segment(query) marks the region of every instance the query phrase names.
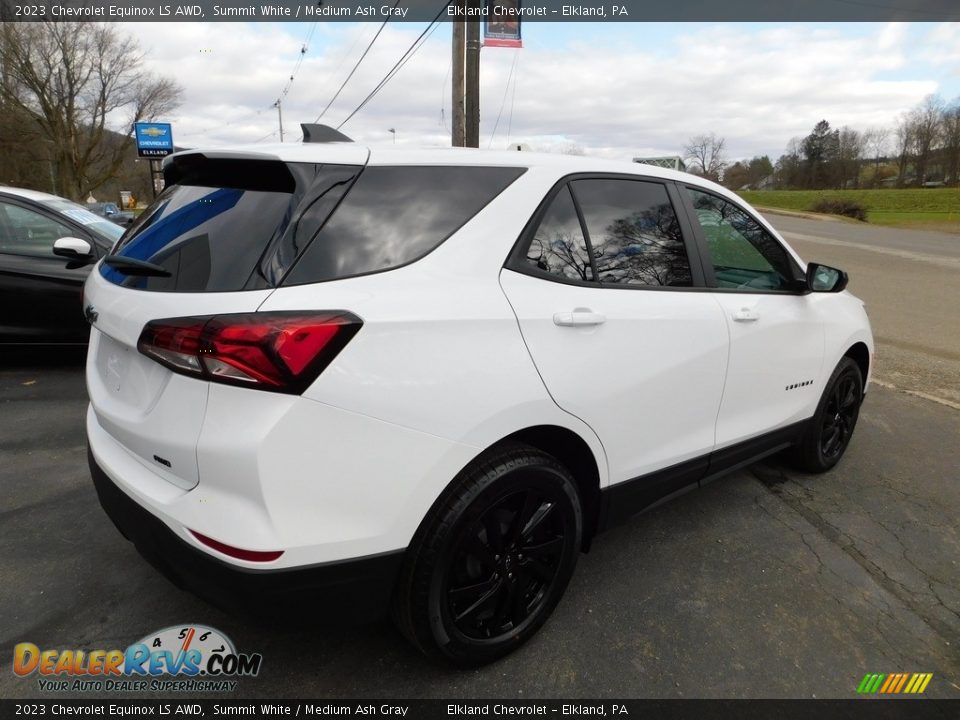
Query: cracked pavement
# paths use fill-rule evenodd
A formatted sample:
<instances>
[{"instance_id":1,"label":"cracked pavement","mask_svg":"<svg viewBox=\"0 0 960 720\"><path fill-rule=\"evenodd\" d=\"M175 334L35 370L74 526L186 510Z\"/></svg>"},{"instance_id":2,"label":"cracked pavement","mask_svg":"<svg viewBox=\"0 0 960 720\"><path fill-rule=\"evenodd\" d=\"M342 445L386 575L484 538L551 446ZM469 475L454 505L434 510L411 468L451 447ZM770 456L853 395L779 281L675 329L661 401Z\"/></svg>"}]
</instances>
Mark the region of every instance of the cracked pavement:
<instances>
[{"instance_id":1,"label":"cracked pavement","mask_svg":"<svg viewBox=\"0 0 960 720\"><path fill-rule=\"evenodd\" d=\"M566 596L545 629L519 652L487 668L463 672L433 665L414 652L386 622L358 628L339 627L332 617L323 625L265 627L227 616L172 586L141 559L100 510L86 470L83 422L85 395L81 355L57 350L35 353L0 366L0 481L6 500L0 511L0 649L10 657L14 643L28 640L46 648L122 648L153 630L186 622L207 623L227 633L242 651L264 653L261 676L241 681L236 697L452 697L457 698L632 697L852 697L865 672L933 672L928 697L960 697L960 442L960 413L948 407L877 386L871 389L848 455L834 471L820 477L797 474L776 458L692 492L604 534L581 560ZM36 679L16 679L7 666L0 674L0 697L39 697Z\"/></svg>"}]
</instances>

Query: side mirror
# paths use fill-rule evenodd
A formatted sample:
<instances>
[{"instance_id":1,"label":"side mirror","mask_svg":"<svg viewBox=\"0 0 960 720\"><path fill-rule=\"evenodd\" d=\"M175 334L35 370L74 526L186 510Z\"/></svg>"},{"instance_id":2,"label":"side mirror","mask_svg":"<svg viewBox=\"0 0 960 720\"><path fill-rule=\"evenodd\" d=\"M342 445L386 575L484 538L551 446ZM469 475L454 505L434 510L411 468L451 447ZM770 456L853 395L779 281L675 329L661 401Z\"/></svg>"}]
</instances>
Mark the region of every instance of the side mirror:
<instances>
[{"instance_id":1,"label":"side mirror","mask_svg":"<svg viewBox=\"0 0 960 720\"><path fill-rule=\"evenodd\" d=\"M846 272L832 267L816 263L809 263L806 272L806 279L808 288L813 292L841 292L846 288L848 281L848 276Z\"/></svg>"},{"instance_id":2,"label":"side mirror","mask_svg":"<svg viewBox=\"0 0 960 720\"><path fill-rule=\"evenodd\" d=\"M54 255L72 260L84 260L91 259L93 255L91 246L88 241L74 237L63 237L56 240L53 247L53 251Z\"/></svg>"}]
</instances>

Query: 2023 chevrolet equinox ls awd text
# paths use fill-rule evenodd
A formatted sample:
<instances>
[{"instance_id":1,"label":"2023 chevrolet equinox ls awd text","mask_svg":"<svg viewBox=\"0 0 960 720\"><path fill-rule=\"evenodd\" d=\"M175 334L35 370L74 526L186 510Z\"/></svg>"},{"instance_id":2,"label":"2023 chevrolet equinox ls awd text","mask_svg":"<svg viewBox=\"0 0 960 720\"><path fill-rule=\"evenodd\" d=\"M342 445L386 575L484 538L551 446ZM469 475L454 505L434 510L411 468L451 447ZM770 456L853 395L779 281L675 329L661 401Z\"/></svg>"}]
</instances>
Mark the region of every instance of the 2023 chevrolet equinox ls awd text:
<instances>
[{"instance_id":1,"label":"2023 chevrolet equinox ls awd text","mask_svg":"<svg viewBox=\"0 0 960 720\"><path fill-rule=\"evenodd\" d=\"M120 530L175 582L217 603L271 613L300 602L311 613L391 614L405 636L426 653L466 665L484 663L515 649L541 627L566 589L578 556L598 531L662 499L785 448L805 471L825 472L841 458L852 436L869 374L873 342L862 303L844 290L847 275L826 266L803 263L768 224L731 192L693 176L643 165L575 157L446 149L412 151L336 142L182 152L165 160L166 189L100 263L85 286L86 316L94 318L87 365L90 465L101 502Z\"/></svg>"}]
</instances>

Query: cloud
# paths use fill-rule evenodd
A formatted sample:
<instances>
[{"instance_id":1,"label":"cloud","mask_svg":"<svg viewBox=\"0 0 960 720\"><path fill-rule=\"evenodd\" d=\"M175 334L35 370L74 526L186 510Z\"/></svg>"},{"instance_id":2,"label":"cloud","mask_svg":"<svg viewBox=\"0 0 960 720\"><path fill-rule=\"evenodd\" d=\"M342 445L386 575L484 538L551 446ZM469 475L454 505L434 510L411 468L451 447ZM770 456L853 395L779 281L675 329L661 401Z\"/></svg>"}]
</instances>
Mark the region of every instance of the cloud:
<instances>
[{"instance_id":1,"label":"cloud","mask_svg":"<svg viewBox=\"0 0 960 720\"><path fill-rule=\"evenodd\" d=\"M940 66L949 66L955 75L960 75L960 23L941 23L935 25L924 40L924 55L932 64Z\"/></svg>"},{"instance_id":2,"label":"cloud","mask_svg":"<svg viewBox=\"0 0 960 720\"><path fill-rule=\"evenodd\" d=\"M910 46L905 27L898 24L860 26L856 36L833 28L791 24L777 27L730 25L694 26L688 31L672 27L672 40L646 47L638 27L636 41L621 27L605 42L602 28L592 27L594 42L531 42L521 51L489 48L482 51L481 144L485 148L502 107L494 148L506 147L508 139L546 149L574 144L593 154L624 158L639 154L677 154L690 136L711 131L727 138L729 156L779 155L791 136L806 135L819 119L857 128L891 124L896 116L939 88L937 78L909 79L924 51ZM201 23L155 24L132 23L122 27L140 38L152 70L173 76L185 87L184 102L174 118L177 143L192 146L276 139L277 112L271 108L299 58L305 26L278 24ZM398 144L448 145L449 110L450 26L444 23L387 87L343 129L358 141L392 142L388 128L396 128ZM288 141L299 136L299 121L312 122L325 106L379 25L320 23L281 110ZM323 122L339 123L379 81L419 33L423 26L388 25ZM934 29L944 44L958 35L956 24ZM514 86L506 83L517 51ZM532 26L526 35L539 35Z\"/></svg>"}]
</instances>

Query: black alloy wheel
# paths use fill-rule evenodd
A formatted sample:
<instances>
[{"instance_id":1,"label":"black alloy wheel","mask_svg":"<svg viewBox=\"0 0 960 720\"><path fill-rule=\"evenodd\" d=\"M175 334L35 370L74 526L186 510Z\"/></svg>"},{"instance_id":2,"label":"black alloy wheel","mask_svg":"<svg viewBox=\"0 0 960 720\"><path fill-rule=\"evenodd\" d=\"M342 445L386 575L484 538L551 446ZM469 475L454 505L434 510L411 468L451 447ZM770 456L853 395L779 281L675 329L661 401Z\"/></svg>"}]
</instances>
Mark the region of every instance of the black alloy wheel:
<instances>
[{"instance_id":1,"label":"black alloy wheel","mask_svg":"<svg viewBox=\"0 0 960 720\"><path fill-rule=\"evenodd\" d=\"M487 508L480 518L464 527L455 544L452 561L445 574L446 612L459 632L471 639L491 639L518 629L542 607L561 569L560 563L567 535L575 530L557 509L557 500L541 490L529 488L515 492L509 491Z\"/></svg>"},{"instance_id":2,"label":"black alloy wheel","mask_svg":"<svg viewBox=\"0 0 960 720\"><path fill-rule=\"evenodd\" d=\"M581 546L583 517L575 479L554 457L526 445L511 444L484 453L460 473L426 516L410 545L395 593L392 615L399 629L424 653L463 666L480 666L511 652L535 634L556 607L572 575Z\"/></svg>"},{"instance_id":3,"label":"black alloy wheel","mask_svg":"<svg viewBox=\"0 0 960 720\"><path fill-rule=\"evenodd\" d=\"M841 376L831 389L822 417L820 433L820 442L821 452L825 458L834 458L844 451L853 433L853 428L857 418L860 401L860 389L858 380L850 373Z\"/></svg>"},{"instance_id":4,"label":"black alloy wheel","mask_svg":"<svg viewBox=\"0 0 960 720\"><path fill-rule=\"evenodd\" d=\"M853 436L863 398L863 378L859 367L850 357L844 357L838 364L827 383L815 415L808 424L792 453L794 464L803 471L814 473L826 472L837 464L844 454Z\"/></svg>"}]
</instances>

